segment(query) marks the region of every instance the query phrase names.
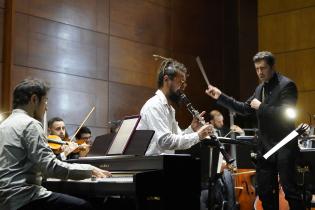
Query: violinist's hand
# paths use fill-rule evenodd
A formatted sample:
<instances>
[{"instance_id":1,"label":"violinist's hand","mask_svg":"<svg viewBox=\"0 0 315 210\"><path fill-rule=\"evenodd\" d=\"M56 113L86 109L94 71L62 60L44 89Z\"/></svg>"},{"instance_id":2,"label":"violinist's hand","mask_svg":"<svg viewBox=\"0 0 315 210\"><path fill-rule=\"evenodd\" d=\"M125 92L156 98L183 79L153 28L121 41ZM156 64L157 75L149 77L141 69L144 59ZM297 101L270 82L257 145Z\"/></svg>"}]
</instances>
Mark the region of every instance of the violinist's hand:
<instances>
[{"instance_id":1,"label":"violinist's hand","mask_svg":"<svg viewBox=\"0 0 315 210\"><path fill-rule=\"evenodd\" d=\"M93 166L92 173L92 177L101 178L107 178L112 176L112 175L109 171L103 170L99 168Z\"/></svg>"},{"instance_id":2,"label":"violinist's hand","mask_svg":"<svg viewBox=\"0 0 315 210\"><path fill-rule=\"evenodd\" d=\"M222 93L218 88L211 85L209 85L207 90L204 92L214 99L217 100Z\"/></svg>"},{"instance_id":3,"label":"violinist's hand","mask_svg":"<svg viewBox=\"0 0 315 210\"><path fill-rule=\"evenodd\" d=\"M244 135L245 134L244 130L240 128L240 127L236 125L232 125L230 128L230 130L241 135Z\"/></svg>"},{"instance_id":4,"label":"violinist's hand","mask_svg":"<svg viewBox=\"0 0 315 210\"><path fill-rule=\"evenodd\" d=\"M82 147L81 148L79 153L80 157L84 157L89 153L90 149L91 146L85 143L83 144L82 144L78 147Z\"/></svg>"},{"instance_id":5,"label":"violinist's hand","mask_svg":"<svg viewBox=\"0 0 315 210\"><path fill-rule=\"evenodd\" d=\"M67 156L71 153L80 146L77 144L77 143L69 141L67 145L63 145L63 151L65 155L66 156Z\"/></svg>"},{"instance_id":6,"label":"violinist's hand","mask_svg":"<svg viewBox=\"0 0 315 210\"><path fill-rule=\"evenodd\" d=\"M254 98L251 102L250 104L251 108L256 109L254 110L258 110L261 104L261 103L258 99Z\"/></svg>"},{"instance_id":7,"label":"violinist's hand","mask_svg":"<svg viewBox=\"0 0 315 210\"><path fill-rule=\"evenodd\" d=\"M199 119L194 117L191 123L191 127L194 132L196 132L202 125L199 120ZM202 120L204 120L203 116L207 113L204 111L203 112L202 111L200 115L199 115Z\"/></svg>"},{"instance_id":8,"label":"violinist's hand","mask_svg":"<svg viewBox=\"0 0 315 210\"><path fill-rule=\"evenodd\" d=\"M200 140L202 140L209 136L211 134L213 134L214 130L212 125L207 123L201 127L197 132Z\"/></svg>"}]
</instances>

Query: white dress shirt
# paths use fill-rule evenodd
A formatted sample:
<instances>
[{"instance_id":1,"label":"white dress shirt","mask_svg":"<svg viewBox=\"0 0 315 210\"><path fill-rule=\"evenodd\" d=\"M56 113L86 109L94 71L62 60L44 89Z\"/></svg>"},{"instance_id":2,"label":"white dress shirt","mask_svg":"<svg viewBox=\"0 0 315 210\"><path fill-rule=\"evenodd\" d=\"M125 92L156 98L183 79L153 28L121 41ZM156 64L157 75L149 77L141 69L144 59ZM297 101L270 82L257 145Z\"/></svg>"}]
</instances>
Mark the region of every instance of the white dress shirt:
<instances>
[{"instance_id":1,"label":"white dress shirt","mask_svg":"<svg viewBox=\"0 0 315 210\"><path fill-rule=\"evenodd\" d=\"M197 132L194 132L190 126L185 130L183 131L179 128L178 123L175 118L175 109L170 105L169 105L165 96L161 90L157 90L154 96L147 101L142 108L140 113L141 119L137 129L140 130L154 130L155 132L148 149L146 152L146 155L157 155L165 153L174 153L174 150L183 149L187 149L199 142L199 137Z\"/></svg>"}]
</instances>

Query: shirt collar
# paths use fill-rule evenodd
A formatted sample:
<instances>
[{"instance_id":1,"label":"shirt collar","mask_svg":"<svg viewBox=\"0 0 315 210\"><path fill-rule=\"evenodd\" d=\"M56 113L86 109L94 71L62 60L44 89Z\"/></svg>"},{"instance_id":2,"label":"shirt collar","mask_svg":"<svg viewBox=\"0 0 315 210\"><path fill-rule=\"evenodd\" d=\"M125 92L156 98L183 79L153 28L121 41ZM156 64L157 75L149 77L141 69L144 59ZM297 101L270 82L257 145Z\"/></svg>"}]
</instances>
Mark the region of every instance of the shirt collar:
<instances>
[{"instance_id":1,"label":"shirt collar","mask_svg":"<svg viewBox=\"0 0 315 210\"><path fill-rule=\"evenodd\" d=\"M28 114L25 110L21 109L13 109L12 114L16 114L21 113L28 115Z\"/></svg>"},{"instance_id":2,"label":"shirt collar","mask_svg":"<svg viewBox=\"0 0 315 210\"><path fill-rule=\"evenodd\" d=\"M158 89L155 94L156 94L163 104L168 105L169 105L166 97L163 92L159 89Z\"/></svg>"},{"instance_id":3,"label":"shirt collar","mask_svg":"<svg viewBox=\"0 0 315 210\"><path fill-rule=\"evenodd\" d=\"M269 81L264 82L264 84L262 85L267 86L272 86L272 85L277 83L278 81L278 76L277 72L274 72L274 73L270 79Z\"/></svg>"}]
</instances>

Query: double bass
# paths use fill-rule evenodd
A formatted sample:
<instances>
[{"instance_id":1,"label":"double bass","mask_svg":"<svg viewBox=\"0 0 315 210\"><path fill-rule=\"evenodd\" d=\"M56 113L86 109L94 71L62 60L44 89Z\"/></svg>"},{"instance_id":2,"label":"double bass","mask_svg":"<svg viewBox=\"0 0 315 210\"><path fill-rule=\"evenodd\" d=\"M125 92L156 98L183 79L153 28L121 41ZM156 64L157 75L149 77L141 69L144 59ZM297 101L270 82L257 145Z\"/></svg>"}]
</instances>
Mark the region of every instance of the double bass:
<instances>
[{"instance_id":1,"label":"double bass","mask_svg":"<svg viewBox=\"0 0 315 210\"><path fill-rule=\"evenodd\" d=\"M238 169L237 166L237 159L235 162L236 169L234 173L233 172L234 179L235 191L235 195L236 199L239 204L240 208L240 210L251 210L253 209L256 198L255 188L253 182L256 171L252 169ZM235 113L230 110L229 111L230 123L230 127L234 127L234 119ZM234 157L236 157L236 145L231 145L231 152ZM231 131L232 138L235 139L235 133Z\"/></svg>"}]
</instances>

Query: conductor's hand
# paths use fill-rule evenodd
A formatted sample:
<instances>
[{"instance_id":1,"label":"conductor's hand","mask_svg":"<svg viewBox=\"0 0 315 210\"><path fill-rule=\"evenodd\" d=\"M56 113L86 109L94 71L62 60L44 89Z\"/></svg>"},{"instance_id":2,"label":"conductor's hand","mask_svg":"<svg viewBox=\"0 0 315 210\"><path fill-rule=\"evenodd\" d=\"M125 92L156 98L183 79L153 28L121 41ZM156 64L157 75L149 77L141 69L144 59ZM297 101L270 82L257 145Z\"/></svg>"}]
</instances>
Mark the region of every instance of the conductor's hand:
<instances>
[{"instance_id":1,"label":"conductor's hand","mask_svg":"<svg viewBox=\"0 0 315 210\"><path fill-rule=\"evenodd\" d=\"M207 94L214 99L217 100L222 93L218 88L211 85L209 85L207 90L205 91L206 93Z\"/></svg>"},{"instance_id":2,"label":"conductor's hand","mask_svg":"<svg viewBox=\"0 0 315 210\"><path fill-rule=\"evenodd\" d=\"M261 104L261 103L258 99L254 98L251 102L250 104L251 108L256 109L254 110L258 110Z\"/></svg>"},{"instance_id":3,"label":"conductor's hand","mask_svg":"<svg viewBox=\"0 0 315 210\"><path fill-rule=\"evenodd\" d=\"M201 128L201 124L198 118L193 118L191 125L192 130L195 132L200 128ZM203 120L204 120L203 116L204 116L205 113L206 115L206 111L204 111L199 115L202 121Z\"/></svg>"},{"instance_id":4,"label":"conductor's hand","mask_svg":"<svg viewBox=\"0 0 315 210\"><path fill-rule=\"evenodd\" d=\"M207 123L208 124L203 125L197 132L200 140L203 140L204 139L214 132L213 127L212 125Z\"/></svg>"},{"instance_id":5,"label":"conductor's hand","mask_svg":"<svg viewBox=\"0 0 315 210\"><path fill-rule=\"evenodd\" d=\"M105 170L103 170L99 168L93 166L92 173L92 177L101 178L105 178L110 177L112 176L110 172Z\"/></svg>"}]
</instances>

